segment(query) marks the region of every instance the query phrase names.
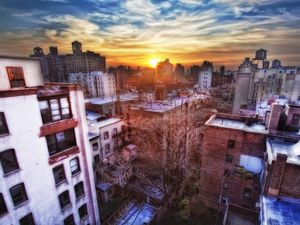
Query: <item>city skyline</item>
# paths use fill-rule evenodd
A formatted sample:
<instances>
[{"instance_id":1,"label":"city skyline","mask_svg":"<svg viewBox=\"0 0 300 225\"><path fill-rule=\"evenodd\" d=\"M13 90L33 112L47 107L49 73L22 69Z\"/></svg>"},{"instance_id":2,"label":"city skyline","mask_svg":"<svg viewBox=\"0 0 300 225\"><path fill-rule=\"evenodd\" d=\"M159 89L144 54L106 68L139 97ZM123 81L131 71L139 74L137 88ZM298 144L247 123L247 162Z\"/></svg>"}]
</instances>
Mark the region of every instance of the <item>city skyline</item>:
<instances>
[{"instance_id":1,"label":"city skyline","mask_svg":"<svg viewBox=\"0 0 300 225\"><path fill-rule=\"evenodd\" d=\"M185 65L199 64L205 60L212 61L216 65L224 65L228 68L236 68L242 61L244 57L254 57L253 52L261 47L268 50L268 58L272 60L277 58L281 60L283 65L289 65L298 64L300 57L300 50L298 41L300 34L299 21L300 3L294 0L282 1L258 0L244 1L213 0L209 1L184 0L170 1L115 1L89 0L77 2L66 0L40 0L21 2L17 1L1 2L1 28L2 26L0 49L2 54L29 56L32 52L32 47L41 46L47 54L49 46L55 45L62 54L71 53L71 42L75 40L82 42L84 51L91 50L107 57L108 66L122 64L140 66L152 66L154 61L160 61L170 57L172 64L181 63Z\"/></svg>"}]
</instances>

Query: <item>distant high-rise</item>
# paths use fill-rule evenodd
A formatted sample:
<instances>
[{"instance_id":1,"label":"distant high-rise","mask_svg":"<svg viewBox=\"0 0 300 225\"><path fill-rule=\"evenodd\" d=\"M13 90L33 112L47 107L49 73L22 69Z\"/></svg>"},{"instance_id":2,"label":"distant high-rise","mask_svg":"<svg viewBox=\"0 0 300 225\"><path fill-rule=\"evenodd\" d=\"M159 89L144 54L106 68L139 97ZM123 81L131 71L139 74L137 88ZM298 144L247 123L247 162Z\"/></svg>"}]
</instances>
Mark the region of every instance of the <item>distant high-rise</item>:
<instances>
[{"instance_id":1,"label":"distant high-rise","mask_svg":"<svg viewBox=\"0 0 300 225\"><path fill-rule=\"evenodd\" d=\"M255 59L258 60L265 60L267 57L267 50L263 49L260 49L256 51Z\"/></svg>"},{"instance_id":2,"label":"distant high-rise","mask_svg":"<svg viewBox=\"0 0 300 225\"><path fill-rule=\"evenodd\" d=\"M82 44L76 40L77 41L72 42L72 47L73 55L81 55L82 53Z\"/></svg>"},{"instance_id":3,"label":"distant high-rise","mask_svg":"<svg viewBox=\"0 0 300 225\"><path fill-rule=\"evenodd\" d=\"M281 61L277 59L276 59L272 61L272 68L277 68L281 67Z\"/></svg>"},{"instance_id":4,"label":"distant high-rise","mask_svg":"<svg viewBox=\"0 0 300 225\"><path fill-rule=\"evenodd\" d=\"M200 68L199 76L198 80L198 84L199 88L203 89L207 89L211 87L212 79L213 66L211 62L205 60Z\"/></svg>"},{"instance_id":5,"label":"distant high-rise","mask_svg":"<svg viewBox=\"0 0 300 225\"><path fill-rule=\"evenodd\" d=\"M49 46L49 54L45 55L44 56L43 49L39 47L35 47L33 50L34 54L30 56L40 58L43 76L45 81L56 82L67 82L67 74L72 73L89 73L95 71L100 71L105 72L106 68L106 58L97 53L90 51L82 52L82 44L75 40L72 44L72 48L73 54L61 55L58 54L58 48L55 46Z\"/></svg>"},{"instance_id":6,"label":"distant high-rise","mask_svg":"<svg viewBox=\"0 0 300 225\"><path fill-rule=\"evenodd\" d=\"M185 69L183 65L179 63L177 65L176 63L175 71L174 72L176 76L184 76L185 74Z\"/></svg>"}]
</instances>

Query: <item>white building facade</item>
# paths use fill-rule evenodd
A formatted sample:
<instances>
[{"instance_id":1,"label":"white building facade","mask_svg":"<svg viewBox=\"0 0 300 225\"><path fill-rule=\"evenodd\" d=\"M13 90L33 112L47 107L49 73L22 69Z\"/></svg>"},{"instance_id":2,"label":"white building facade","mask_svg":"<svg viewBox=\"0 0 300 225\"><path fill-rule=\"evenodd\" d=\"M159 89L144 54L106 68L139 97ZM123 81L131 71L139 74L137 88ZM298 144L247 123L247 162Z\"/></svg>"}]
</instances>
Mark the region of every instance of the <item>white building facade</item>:
<instances>
[{"instance_id":1,"label":"white building facade","mask_svg":"<svg viewBox=\"0 0 300 225\"><path fill-rule=\"evenodd\" d=\"M83 93L74 85L55 86L43 83L39 60L32 59L0 57L1 84L0 89L0 204L0 224L16 224L27 225L38 224L43 225L100 224L95 186L93 177L92 158L89 152L89 142L87 134L88 131L85 116Z\"/></svg>"},{"instance_id":2,"label":"white building facade","mask_svg":"<svg viewBox=\"0 0 300 225\"><path fill-rule=\"evenodd\" d=\"M105 97L112 96L116 94L116 87L115 76L112 74L104 73L100 71L92 71L94 72L86 73L70 73L69 76L69 82L72 83L76 83L80 84L85 92L86 97Z\"/></svg>"}]
</instances>

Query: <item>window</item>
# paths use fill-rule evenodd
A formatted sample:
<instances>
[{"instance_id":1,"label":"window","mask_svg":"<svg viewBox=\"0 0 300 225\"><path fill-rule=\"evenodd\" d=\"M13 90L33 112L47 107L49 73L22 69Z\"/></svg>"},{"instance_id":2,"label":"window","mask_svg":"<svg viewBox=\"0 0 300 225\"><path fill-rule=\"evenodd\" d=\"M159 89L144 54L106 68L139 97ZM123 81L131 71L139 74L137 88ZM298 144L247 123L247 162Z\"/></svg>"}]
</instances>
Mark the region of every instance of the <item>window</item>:
<instances>
[{"instance_id":1,"label":"window","mask_svg":"<svg viewBox=\"0 0 300 225\"><path fill-rule=\"evenodd\" d=\"M291 120L292 125L298 126L300 121L300 114L294 114L292 118L292 122Z\"/></svg>"},{"instance_id":2,"label":"window","mask_svg":"<svg viewBox=\"0 0 300 225\"><path fill-rule=\"evenodd\" d=\"M23 71L22 67L6 67L8 77L10 81L11 88L18 87L24 87L25 85L25 83Z\"/></svg>"},{"instance_id":3,"label":"window","mask_svg":"<svg viewBox=\"0 0 300 225\"><path fill-rule=\"evenodd\" d=\"M14 206L17 206L22 203L28 200L24 184L22 183L21 183L17 185L11 188L10 187L10 192L12 200L14 204Z\"/></svg>"},{"instance_id":4,"label":"window","mask_svg":"<svg viewBox=\"0 0 300 225\"><path fill-rule=\"evenodd\" d=\"M87 211L87 207L85 203L84 205L83 205L78 209L79 215L81 220L85 218L85 216L86 218L88 214Z\"/></svg>"},{"instance_id":5,"label":"window","mask_svg":"<svg viewBox=\"0 0 300 225\"><path fill-rule=\"evenodd\" d=\"M117 133L117 128L113 128L113 135L116 135Z\"/></svg>"},{"instance_id":6,"label":"window","mask_svg":"<svg viewBox=\"0 0 300 225\"><path fill-rule=\"evenodd\" d=\"M20 221L19 219L20 225L35 225L34 219L32 213L30 213L20 219Z\"/></svg>"},{"instance_id":7,"label":"window","mask_svg":"<svg viewBox=\"0 0 300 225\"><path fill-rule=\"evenodd\" d=\"M72 214L70 215L64 219L64 225L75 225L74 219Z\"/></svg>"},{"instance_id":8,"label":"window","mask_svg":"<svg viewBox=\"0 0 300 225\"><path fill-rule=\"evenodd\" d=\"M224 182L223 185L223 189L228 189L229 188L229 184L226 182Z\"/></svg>"},{"instance_id":9,"label":"window","mask_svg":"<svg viewBox=\"0 0 300 225\"><path fill-rule=\"evenodd\" d=\"M246 199L250 199L251 195L251 189L249 188L244 188L243 198Z\"/></svg>"},{"instance_id":10,"label":"window","mask_svg":"<svg viewBox=\"0 0 300 225\"><path fill-rule=\"evenodd\" d=\"M226 177L230 176L230 171L227 169L225 169L224 172L224 176Z\"/></svg>"},{"instance_id":11,"label":"window","mask_svg":"<svg viewBox=\"0 0 300 225\"><path fill-rule=\"evenodd\" d=\"M107 130L105 133L104 131L103 137L104 135L104 140L108 139L109 137L109 132Z\"/></svg>"},{"instance_id":12,"label":"window","mask_svg":"<svg viewBox=\"0 0 300 225\"><path fill-rule=\"evenodd\" d=\"M226 197L222 197L221 199L221 203L224 204L228 204L228 198Z\"/></svg>"},{"instance_id":13,"label":"window","mask_svg":"<svg viewBox=\"0 0 300 225\"><path fill-rule=\"evenodd\" d=\"M63 98L48 99L44 100L40 100L39 103L43 123L47 123L64 119L71 118L71 113L70 109L69 100L67 97L61 97Z\"/></svg>"},{"instance_id":14,"label":"window","mask_svg":"<svg viewBox=\"0 0 300 225\"><path fill-rule=\"evenodd\" d=\"M234 148L235 146L235 140L228 140L227 146L229 147L227 148Z\"/></svg>"},{"instance_id":15,"label":"window","mask_svg":"<svg viewBox=\"0 0 300 225\"><path fill-rule=\"evenodd\" d=\"M97 151L98 149L98 143L95 143L91 146L93 147L93 151Z\"/></svg>"},{"instance_id":16,"label":"window","mask_svg":"<svg viewBox=\"0 0 300 225\"><path fill-rule=\"evenodd\" d=\"M71 160L70 161L71 174L74 175L78 173L79 171L80 173L80 167L79 158L77 157Z\"/></svg>"},{"instance_id":17,"label":"window","mask_svg":"<svg viewBox=\"0 0 300 225\"><path fill-rule=\"evenodd\" d=\"M74 188L76 199L78 199L84 195L84 186L82 181L78 183L74 186Z\"/></svg>"},{"instance_id":18,"label":"window","mask_svg":"<svg viewBox=\"0 0 300 225\"><path fill-rule=\"evenodd\" d=\"M227 154L226 157L226 162L230 162L230 164L233 160L233 156L231 154Z\"/></svg>"},{"instance_id":19,"label":"window","mask_svg":"<svg viewBox=\"0 0 300 225\"><path fill-rule=\"evenodd\" d=\"M55 182L55 184L58 184L66 180L64 168L63 164L58 166L54 168L53 167L53 171Z\"/></svg>"},{"instance_id":20,"label":"window","mask_svg":"<svg viewBox=\"0 0 300 225\"><path fill-rule=\"evenodd\" d=\"M0 193L0 216L8 212L6 205L4 200L3 195L4 194Z\"/></svg>"},{"instance_id":21,"label":"window","mask_svg":"<svg viewBox=\"0 0 300 225\"><path fill-rule=\"evenodd\" d=\"M65 191L58 196L61 209L63 210L65 208L70 205L70 203L69 192L67 191Z\"/></svg>"},{"instance_id":22,"label":"window","mask_svg":"<svg viewBox=\"0 0 300 225\"><path fill-rule=\"evenodd\" d=\"M110 151L110 144L108 143L106 144L105 145L105 154L108 154Z\"/></svg>"},{"instance_id":23,"label":"window","mask_svg":"<svg viewBox=\"0 0 300 225\"><path fill-rule=\"evenodd\" d=\"M5 116L3 112L0 112L0 135L4 134L8 134L9 133L6 121Z\"/></svg>"},{"instance_id":24,"label":"window","mask_svg":"<svg viewBox=\"0 0 300 225\"><path fill-rule=\"evenodd\" d=\"M94 163L97 164L100 162L100 158L98 154L94 156Z\"/></svg>"},{"instance_id":25,"label":"window","mask_svg":"<svg viewBox=\"0 0 300 225\"><path fill-rule=\"evenodd\" d=\"M51 156L62 151L71 147L76 146L76 142L74 133L74 129L69 129L69 130L46 136L47 143L49 152L50 157Z\"/></svg>"},{"instance_id":26,"label":"window","mask_svg":"<svg viewBox=\"0 0 300 225\"><path fill-rule=\"evenodd\" d=\"M114 148L116 149L118 146L118 142L117 138L114 142Z\"/></svg>"},{"instance_id":27,"label":"window","mask_svg":"<svg viewBox=\"0 0 300 225\"><path fill-rule=\"evenodd\" d=\"M3 170L4 174L7 174L11 172L19 169L19 167L15 153L14 149L10 149L5 151L4 151L0 153L0 157L1 163Z\"/></svg>"}]
</instances>

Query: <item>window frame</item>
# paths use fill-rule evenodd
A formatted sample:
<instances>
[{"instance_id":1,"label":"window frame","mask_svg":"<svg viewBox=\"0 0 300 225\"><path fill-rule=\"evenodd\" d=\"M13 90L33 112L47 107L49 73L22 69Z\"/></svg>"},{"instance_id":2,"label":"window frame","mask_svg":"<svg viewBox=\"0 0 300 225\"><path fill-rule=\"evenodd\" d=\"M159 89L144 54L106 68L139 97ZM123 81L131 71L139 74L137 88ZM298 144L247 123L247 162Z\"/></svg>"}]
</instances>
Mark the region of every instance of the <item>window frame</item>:
<instances>
[{"instance_id":1,"label":"window frame","mask_svg":"<svg viewBox=\"0 0 300 225\"><path fill-rule=\"evenodd\" d=\"M109 133L110 132L107 131L103 132L103 136L104 140L110 139L109 138Z\"/></svg>"},{"instance_id":2,"label":"window frame","mask_svg":"<svg viewBox=\"0 0 300 225\"><path fill-rule=\"evenodd\" d=\"M6 119L5 114L4 112L0 112L0 119L2 122L3 127L3 131L2 132L0 128L0 136L3 135L9 134L9 131Z\"/></svg>"},{"instance_id":3,"label":"window frame","mask_svg":"<svg viewBox=\"0 0 300 225\"><path fill-rule=\"evenodd\" d=\"M28 198L26 190L24 183L20 183L14 186L9 189L12 201L15 207L16 207L29 200L28 199ZM13 198L17 196L16 195L15 193L14 196L12 192L17 190L16 188L17 188L19 187L18 191L20 191L19 195L20 194L22 194L22 197L24 199L20 202L15 202L17 201ZM12 190L12 189L16 189L16 190Z\"/></svg>"},{"instance_id":4,"label":"window frame","mask_svg":"<svg viewBox=\"0 0 300 225\"><path fill-rule=\"evenodd\" d=\"M69 192L70 191L66 190L65 191L59 194L58 196L59 202L61 209L62 210L63 210L71 205L71 202ZM68 196L67 197L67 198L64 197Z\"/></svg>"},{"instance_id":5,"label":"window frame","mask_svg":"<svg viewBox=\"0 0 300 225\"><path fill-rule=\"evenodd\" d=\"M7 149L7 150L0 152L0 160L2 168L4 175L9 175L9 174L19 170L20 169L18 161L16 156L15 149ZM2 155L6 153L7 153L10 152L12 153L11 157L12 156L14 163L13 161L14 165L14 169L9 171L6 171L6 169L4 167L3 161L1 161L5 158Z\"/></svg>"},{"instance_id":6,"label":"window frame","mask_svg":"<svg viewBox=\"0 0 300 225\"><path fill-rule=\"evenodd\" d=\"M97 142L92 144L93 151L98 151L99 150L99 146Z\"/></svg>"},{"instance_id":7,"label":"window frame","mask_svg":"<svg viewBox=\"0 0 300 225\"><path fill-rule=\"evenodd\" d=\"M4 215L4 214L8 213L8 211L4 198L2 193L0 193L0 216Z\"/></svg>"},{"instance_id":8,"label":"window frame","mask_svg":"<svg viewBox=\"0 0 300 225\"><path fill-rule=\"evenodd\" d=\"M231 149L235 148L235 144L236 144L235 140L231 139L229 139L227 143L227 147Z\"/></svg>"},{"instance_id":9,"label":"window frame","mask_svg":"<svg viewBox=\"0 0 300 225\"><path fill-rule=\"evenodd\" d=\"M104 147L105 155L109 154L111 152L110 143L106 143ZM108 149L107 147L108 145Z\"/></svg>"},{"instance_id":10,"label":"window frame","mask_svg":"<svg viewBox=\"0 0 300 225\"><path fill-rule=\"evenodd\" d=\"M76 138L74 128L72 128L70 129L64 130L64 131L52 134L46 136L46 140L49 154L49 156L52 156L59 153L64 151L70 148L77 146ZM64 135L64 140L62 141L58 141L58 139L57 134L61 134L62 132ZM72 139L74 140L66 140L66 136L67 132L71 132L67 135L72 135ZM51 142L50 138L53 138L54 136L55 143L48 143ZM49 146L55 146L55 150L51 147ZM59 146L62 145L63 145L63 147ZM73 142L72 143L72 144L69 143Z\"/></svg>"},{"instance_id":11,"label":"window frame","mask_svg":"<svg viewBox=\"0 0 300 225\"><path fill-rule=\"evenodd\" d=\"M243 191L243 198L244 200L248 200L251 199L252 189L247 187L245 187Z\"/></svg>"},{"instance_id":12,"label":"window frame","mask_svg":"<svg viewBox=\"0 0 300 225\"><path fill-rule=\"evenodd\" d=\"M72 118L73 116L71 108L71 104L69 95L60 95L60 96L45 98L39 98L39 105L40 107L40 103L46 101L48 106L48 108L47 109L41 109L41 106L40 109L41 117L44 125L45 124L56 122L63 120ZM66 107L62 108L61 99L63 99L66 98L67 100L69 113L67 117L64 117L64 115L62 112L63 109L66 109ZM58 104L58 109L52 109L51 106L51 100L57 100ZM57 110L59 111L59 114L55 114L60 116L60 119L54 120L53 117L53 111L54 111ZM42 113L43 110L47 113Z\"/></svg>"},{"instance_id":13,"label":"window frame","mask_svg":"<svg viewBox=\"0 0 300 225\"><path fill-rule=\"evenodd\" d=\"M232 163L233 161L233 155L231 154L226 154L226 156L225 161L229 163Z\"/></svg>"},{"instance_id":14,"label":"window frame","mask_svg":"<svg viewBox=\"0 0 300 225\"><path fill-rule=\"evenodd\" d=\"M53 167L52 172L53 170L53 174L54 180L56 185L58 185L62 183L67 181L66 175L65 172L64 166L65 165L61 164L55 167ZM64 179L57 181L55 174L55 173L54 171L62 168L63 177Z\"/></svg>"},{"instance_id":15,"label":"window frame","mask_svg":"<svg viewBox=\"0 0 300 225\"><path fill-rule=\"evenodd\" d=\"M86 203L84 204L78 208L78 213L81 221L85 219L88 215L87 204ZM84 213L86 214L81 214Z\"/></svg>"},{"instance_id":16,"label":"window frame","mask_svg":"<svg viewBox=\"0 0 300 225\"><path fill-rule=\"evenodd\" d=\"M75 225L74 217L73 214L71 214L65 218L63 222L64 222L64 225Z\"/></svg>"},{"instance_id":17,"label":"window frame","mask_svg":"<svg viewBox=\"0 0 300 225\"><path fill-rule=\"evenodd\" d=\"M19 221L20 225L35 225L35 221L32 213L30 213L26 215L19 219ZM22 221L26 223L21 224L23 223L22 222L21 220L25 220L28 219L29 221L31 223L28 223L28 221Z\"/></svg>"},{"instance_id":18,"label":"window frame","mask_svg":"<svg viewBox=\"0 0 300 225\"><path fill-rule=\"evenodd\" d=\"M83 181L78 182L75 186L74 184L74 191L76 200L77 200L84 196L85 194L85 190ZM81 190L83 191L78 191Z\"/></svg>"},{"instance_id":19,"label":"window frame","mask_svg":"<svg viewBox=\"0 0 300 225\"><path fill-rule=\"evenodd\" d=\"M25 77L24 74L23 67L13 66L7 66L6 69L8 80L9 78L10 86L11 88L26 87ZM20 71L17 71L21 73L22 74L18 74L23 78L19 79L15 79L12 77L10 76L14 76L14 71L12 71L16 69ZM18 81L22 83L21 85L17 85L13 84L14 81Z\"/></svg>"},{"instance_id":20,"label":"window frame","mask_svg":"<svg viewBox=\"0 0 300 225\"><path fill-rule=\"evenodd\" d=\"M79 157L78 156L70 160L69 165L70 163L70 167L71 175L73 176L81 172L81 169ZM72 160L73 161L75 161L78 163L74 165L71 165ZM76 166L77 166L77 169L73 171L73 167Z\"/></svg>"}]
</instances>

